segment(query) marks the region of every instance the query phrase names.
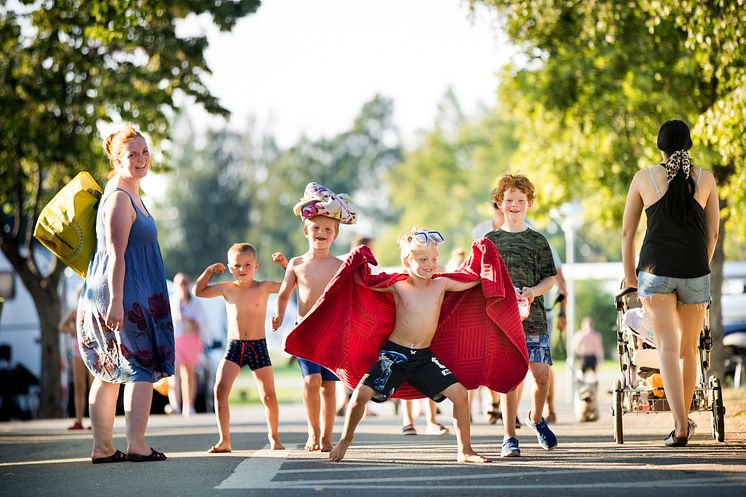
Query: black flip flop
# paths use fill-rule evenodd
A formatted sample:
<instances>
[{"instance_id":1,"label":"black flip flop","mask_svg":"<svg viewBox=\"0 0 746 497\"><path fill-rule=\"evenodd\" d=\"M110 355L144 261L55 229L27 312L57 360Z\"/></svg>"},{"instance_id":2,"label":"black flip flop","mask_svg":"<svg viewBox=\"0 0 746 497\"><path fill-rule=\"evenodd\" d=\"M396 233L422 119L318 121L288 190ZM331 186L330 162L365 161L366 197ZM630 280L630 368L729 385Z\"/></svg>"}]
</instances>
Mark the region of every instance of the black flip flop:
<instances>
[{"instance_id":1,"label":"black flip flop","mask_svg":"<svg viewBox=\"0 0 746 497\"><path fill-rule=\"evenodd\" d=\"M167 459L165 454L156 450L151 447L151 453L148 455L126 454L126 460L132 462L140 462L163 461Z\"/></svg>"},{"instance_id":2,"label":"black flip flop","mask_svg":"<svg viewBox=\"0 0 746 497\"><path fill-rule=\"evenodd\" d=\"M111 456L105 457L91 458L91 462L94 464L114 463L121 462L125 462L127 459L127 455L123 452L117 449Z\"/></svg>"},{"instance_id":3,"label":"black flip flop","mask_svg":"<svg viewBox=\"0 0 746 497\"><path fill-rule=\"evenodd\" d=\"M687 437L682 437L680 438L675 436L675 430L672 430L668 436L664 441L665 445L669 447L683 447L687 446L688 441Z\"/></svg>"}]
</instances>

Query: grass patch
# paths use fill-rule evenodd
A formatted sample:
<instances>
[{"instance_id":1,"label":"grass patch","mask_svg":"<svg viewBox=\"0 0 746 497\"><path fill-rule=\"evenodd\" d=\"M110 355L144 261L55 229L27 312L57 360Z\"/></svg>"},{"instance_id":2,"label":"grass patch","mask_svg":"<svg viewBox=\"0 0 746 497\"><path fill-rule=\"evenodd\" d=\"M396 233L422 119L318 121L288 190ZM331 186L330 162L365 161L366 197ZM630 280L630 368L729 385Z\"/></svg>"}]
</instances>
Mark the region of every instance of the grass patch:
<instances>
[{"instance_id":1,"label":"grass patch","mask_svg":"<svg viewBox=\"0 0 746 497\"><path fill-rule=\"evenodd\" d=\"M280 404L295 403L302 401L303 393L303 385L301 372L296 362L289 364L287 357L272 357L273 369L276 395ZM231 390L229 401L230 405L262 405L257 386L252 374L248 368L242 368Z\"/></svg>"}]
</instances>

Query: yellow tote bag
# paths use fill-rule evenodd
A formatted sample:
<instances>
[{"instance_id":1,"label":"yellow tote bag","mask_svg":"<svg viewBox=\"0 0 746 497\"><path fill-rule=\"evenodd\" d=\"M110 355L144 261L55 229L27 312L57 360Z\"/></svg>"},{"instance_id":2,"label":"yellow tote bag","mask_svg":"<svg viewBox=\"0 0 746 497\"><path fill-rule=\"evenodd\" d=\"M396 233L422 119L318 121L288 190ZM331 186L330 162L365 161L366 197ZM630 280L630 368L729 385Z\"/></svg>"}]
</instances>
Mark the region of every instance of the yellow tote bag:
<instances>
[{"instance_id":1,"label":"yellow tote bag","mask_svg":"<svg viewBox=\"0 0 746 497\"><path fill-rule=\"evenodd\" d=\"M102 194L102 189L88 172L81 172L59 191L40 213L33 236L62 261L84 278L96 247L96 215L99 201Z\"/></svg>"}]
</instances>

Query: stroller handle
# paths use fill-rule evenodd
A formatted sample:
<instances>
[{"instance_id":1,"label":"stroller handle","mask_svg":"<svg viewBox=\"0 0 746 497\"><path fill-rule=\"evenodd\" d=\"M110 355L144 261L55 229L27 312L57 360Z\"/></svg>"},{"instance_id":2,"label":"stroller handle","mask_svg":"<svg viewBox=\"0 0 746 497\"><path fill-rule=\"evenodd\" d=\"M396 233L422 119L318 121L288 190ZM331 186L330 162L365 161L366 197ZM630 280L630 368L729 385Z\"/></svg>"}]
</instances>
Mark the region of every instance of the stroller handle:
<instances>
[{"instance_id":1,"label":"stroller handle","mask_svg":"<svg viewBox=\"0 0 746 497\"><path fill-rule=\"evenodd\" d=\"M631 287L626 287L616 295L615 299L617 302L624 297L629 294L633 293L637 291L637 288Z\"/></svg>"}]
</instances>

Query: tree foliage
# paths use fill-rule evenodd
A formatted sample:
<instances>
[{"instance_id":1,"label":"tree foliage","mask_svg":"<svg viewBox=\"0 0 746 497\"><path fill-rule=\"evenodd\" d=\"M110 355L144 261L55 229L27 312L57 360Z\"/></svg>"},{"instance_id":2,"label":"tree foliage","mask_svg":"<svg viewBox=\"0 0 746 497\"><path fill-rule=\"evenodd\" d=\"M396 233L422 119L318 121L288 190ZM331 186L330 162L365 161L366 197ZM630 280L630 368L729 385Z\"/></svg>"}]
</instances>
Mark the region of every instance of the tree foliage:
<instances>
[{"instance_id":1,"label":"tree foliage","mask_svg":"<svg viewBox=\"0 0 746 497\"><path fill-rule=\"evenodd\" d=\"M391 171L388 177L392 207L400 213L399 220L385 231L376 247L377 254L385 265L396 265L400 264L399 251L396 242L403 232L415 225L441 231L446 238L446 244L441 251L442 263L446 263L450 249L460 247L466 249L471 245L471 231L476 223L490 217L489 198L499 176L508 169L515 146L513 123L499 116L499 111L469 118L464 114L453 92L449 90L441 100L434 127L422 133L418 145L404 155L404 160Z\"/></svg>"},{"instance_id":2,"label":"tree foliage","mask_svg":"<svg viewBox=\"0 0 746 497\"><path fill-rule=\"evenodd\" d=\"M167 135L171 110L177 107L174 97L180 93L202 105L208 112L226 115L226 111L204 85L201 78L209 71L204 58L207 41L205 36L176 37L176 24L188 16L206 14L222 30L229 30L238 19L255 11L259 0L213 1L153 1L146 4L129 0L95 0L83 2L75 0L22 0L11 7L0 5L0 136L0 202L3 216L2 249L33 297L42 327L42 387L41 416L60 414L58 333L57 324L60 318L60 300L57 289L63 264L54 262L51 268L39 268L35 259L31 233L41 207L69 179L79 170L88 170L100 177L107 166L97 133L99 124L107 121L135 123L156 142Z\"/></svg>"},{"instance_id":3,"label":"tree foliage","mask_svg":"<svg viewBox=\"0 0 746 497\"><path fill-rule=\"evenodd\" d=\"M507 67L500 92L502 101L511 102L520 141L517 163L541 179L541 193L556 203L581 198L587 209L609 228L618 227L630 179L639 169L661 161L654 142L658 127L666 120L679 117L693 124L694 162L712 170L717 180L722 210L721 234L713 261L713 327L715 339L722 333L720 298L725 227L742 240L746 237L746 226L741 215L746 205L746 172L743 142L746 81L744 30L746 11L739 1L720 0L711 2L646 0L641 2L532 0L482 0L502 13L505 29L511 40L522 48L524 62ZM713 364L720 365L717 349Z\"/></svg>"},{"instance_id":4,"label":"tree foliage","mask_svg":"<svg viewBox=\"0 0 746 497\"><path fill-rule=\"evenodd\" d=\"M399 133L393 123L393 101L377 95L363 105L349 129L334 136L311 140L303 137L293 146L284 150L278 147L270 132L258 130L250 123L242 134L224 130L209 132L203 146L194 146L198 141L189 129L173 134L175 168L167 176L168 188L158 215L171 221L160 231L169 273L183 271L196 276L210 263L224 259L229 244L246 240L257 247L260 265L258 278L282 279L282 271L271 263L271 253L280 250L290 257L306 251L308 246L302 232L302 224L293 213L293 207L303 195L305 186L312 181L321 183L335 191L350 193L360 212L360 224L340 229L340 238L332 248L334 254L346 252L353 234L375 235L372 231L391 218L385 181L386 172L399 162L401 154Z\"/></svg>"}]
</instances>

